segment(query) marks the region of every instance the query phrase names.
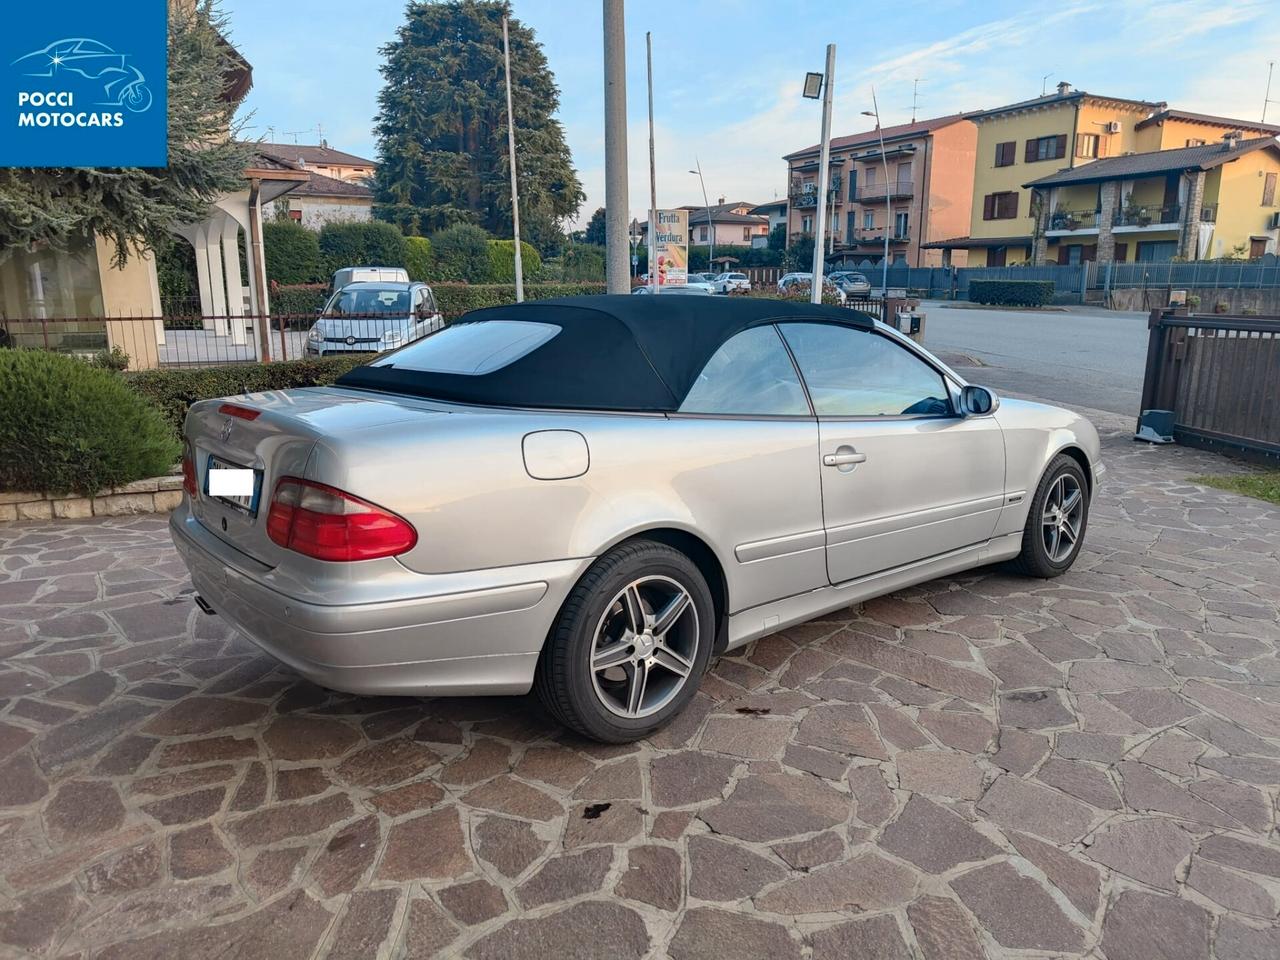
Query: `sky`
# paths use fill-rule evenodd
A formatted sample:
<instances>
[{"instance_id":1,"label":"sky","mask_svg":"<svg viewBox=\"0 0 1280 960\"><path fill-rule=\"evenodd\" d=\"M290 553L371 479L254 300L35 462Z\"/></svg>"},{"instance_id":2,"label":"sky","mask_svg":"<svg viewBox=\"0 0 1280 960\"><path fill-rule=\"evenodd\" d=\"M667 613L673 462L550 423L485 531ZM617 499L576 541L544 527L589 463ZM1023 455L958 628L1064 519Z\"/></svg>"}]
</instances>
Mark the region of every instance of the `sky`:
<instances>
[{"instance_id":1,"label":"sky","mask_svg":"<svg viewBox=\"0 0 1280 960\"><path fill-rule=\"evenodd\" d=\"M1280 51L1280 23L1275 0L942 0L881 5L783 0L686 0L678 3L627 3L629 203L633 216L643 220L649 203L645 33L652 31L658 207L702 203L701 186L690 170L700 162L710 198L764 202L786 194L786 168L781 155L819 141L821 102L801 98L804 72L823 70L826 43L837 44L832 133L836 136L872 129L873 90L885 126L911 120L914 88L918 118L986 108L1033 97L1065 80L1078 89L1119 97L1167 101L1172 107L1256 121L1261 118L1270 59ZM222 0L233 41L254 67L254 86L242 109L246 137L314 144L321 134L333 147L377 159L372 128L380 82L381 49L405 18L403 0L310 0L302 5L271 0ZM561 91L560 116L586 196L578 223L604 203L602 21L601 0L513 0L513 15L535 30ZM1277 69L1267 118L1280 123L1280 74Z\"/></svg>"}]
</instances>

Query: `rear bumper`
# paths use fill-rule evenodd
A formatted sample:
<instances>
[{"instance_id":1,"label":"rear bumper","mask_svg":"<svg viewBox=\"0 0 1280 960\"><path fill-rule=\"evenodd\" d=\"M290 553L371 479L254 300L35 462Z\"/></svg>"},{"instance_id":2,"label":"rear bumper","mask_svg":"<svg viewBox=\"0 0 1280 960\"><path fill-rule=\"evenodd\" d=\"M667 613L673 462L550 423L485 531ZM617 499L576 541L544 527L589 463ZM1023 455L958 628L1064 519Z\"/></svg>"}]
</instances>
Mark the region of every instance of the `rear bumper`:
<instances>
[{"instance_id":1,"label":"rear bumper","mask_svg":"<svg viewBox=\"0 0 1280 960\"><path fill-rule=\"evenodd\" d=\"M408 598L401 589L386 601L324 605L287 596L264 582L271 570L219 540L190 515L184 502L171 516L169 529L198 594L221 616L263 650L318 685L356 694L436 696L525 693L530 689L539 652L564 599L591 559L578 559L491 569L462 575L418 575L422 585Z\"/></svg>"}]
</instances>

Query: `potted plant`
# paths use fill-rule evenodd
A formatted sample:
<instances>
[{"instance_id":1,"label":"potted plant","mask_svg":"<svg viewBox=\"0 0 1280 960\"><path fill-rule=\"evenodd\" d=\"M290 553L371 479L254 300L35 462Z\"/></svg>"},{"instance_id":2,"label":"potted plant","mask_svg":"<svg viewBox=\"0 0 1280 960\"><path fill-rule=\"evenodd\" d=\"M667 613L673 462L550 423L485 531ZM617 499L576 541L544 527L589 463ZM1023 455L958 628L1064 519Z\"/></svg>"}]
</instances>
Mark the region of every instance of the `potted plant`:
<instances>
[{"instance_id":1,"label":"potted plant","mask_svg":"<svg viewBox=\"0 0 1280 960\"><path fill-rule=\"evenodd\" d=\"M1199 308L1201 301L1201 297L1194 294L1189 294L1186 299L1186 303L1188 308L1193 311Z\"/></svg>"},{"instance_id":2,"label":"potted plant","mask_svg":"<svg viewBox=\"0 0 1280 960\"><path fill-rule=\"evenodd\" d=\"M1214 303L1214 310L1215 314L1226 314L1228 307L1227 301L1219 299Z\"/></svg>"}]
</instances>

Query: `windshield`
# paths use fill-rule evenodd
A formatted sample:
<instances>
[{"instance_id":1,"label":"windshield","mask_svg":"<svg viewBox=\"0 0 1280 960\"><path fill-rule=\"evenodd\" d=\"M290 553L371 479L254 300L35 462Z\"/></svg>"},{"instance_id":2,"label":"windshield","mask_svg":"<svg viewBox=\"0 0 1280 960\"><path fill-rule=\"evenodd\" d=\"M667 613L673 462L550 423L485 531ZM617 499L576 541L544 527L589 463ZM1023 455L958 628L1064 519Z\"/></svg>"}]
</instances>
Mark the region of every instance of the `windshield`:
<instances>
[{"instance_id":1,"label":"windshield","mask_svg":"<svg viewBox=\"0 0 1280 960\"><path fill-rule=\"evenodd\" d=\"M401 287L346 287L334 294L324 309L322 316L328 317L358 315L383 314L405 316L410 314L411 293L408 289Z\"/></svg>"}]
</instances>

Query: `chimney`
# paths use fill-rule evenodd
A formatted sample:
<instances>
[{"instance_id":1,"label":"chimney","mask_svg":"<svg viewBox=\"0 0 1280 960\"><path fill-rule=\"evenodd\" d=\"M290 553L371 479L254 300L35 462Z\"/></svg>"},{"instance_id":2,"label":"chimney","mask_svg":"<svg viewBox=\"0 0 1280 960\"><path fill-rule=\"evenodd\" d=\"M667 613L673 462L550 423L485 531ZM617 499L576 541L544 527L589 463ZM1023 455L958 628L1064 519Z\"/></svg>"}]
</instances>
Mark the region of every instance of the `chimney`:
<instances>
[{"instance_id":1,"label":"chimney","mask_svg":"<svg viewBox=\"0 0 1280 960\"><path fill-rule=\"evenodd\" d=\"M718 205L724 205L726 201L726 199L723 195L718 198Z\"/></svg>"},{"instance_id":2,"label":"chimney","mask_svg":"<svg viewBox=\"0 0 1280 960\"><path fill-rule=\"evenodd\" d=\"M1066 82L1059 82L1057 85L1057 94L1060 96L1064 96L1072 91L1072 87L1070 83Z\"/></svg>"},{"instance_id":3,"label":"chimney","mask_svg":"<svg viewBox=\"0 0 1280 960\"><path fill-rule=\"evenodd\" d=\"M1237 148L1242 137L1242 132L1238 130L1232 130L1223 135L1222 139L1224 144L1223 148L1224 152L1229 152Z\"/></svg>"}]
</instances>

